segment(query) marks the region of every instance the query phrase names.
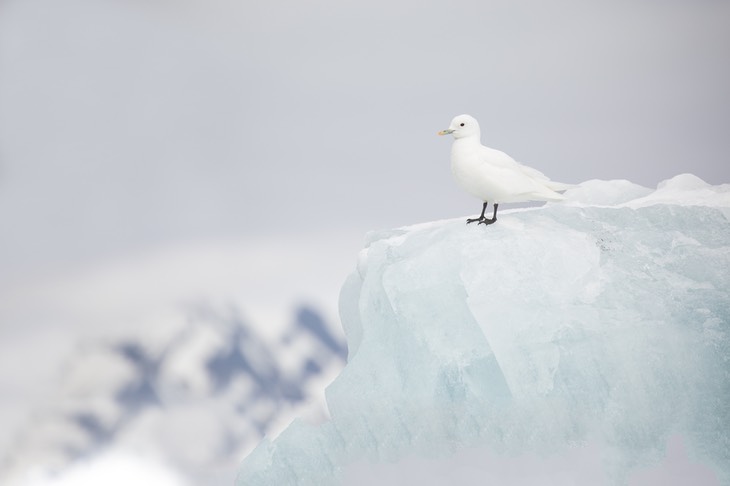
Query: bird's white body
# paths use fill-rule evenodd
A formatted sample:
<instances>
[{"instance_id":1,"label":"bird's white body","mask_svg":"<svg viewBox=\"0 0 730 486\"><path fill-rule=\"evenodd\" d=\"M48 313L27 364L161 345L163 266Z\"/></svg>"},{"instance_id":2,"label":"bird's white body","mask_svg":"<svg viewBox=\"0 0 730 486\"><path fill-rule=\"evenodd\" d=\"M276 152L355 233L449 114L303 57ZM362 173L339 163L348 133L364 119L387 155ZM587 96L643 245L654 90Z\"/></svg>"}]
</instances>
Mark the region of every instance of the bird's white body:
<instances>
[{"instance_id":1,"label":"bird's white body","mask_svg":"<svg viewBox=\"0 0 730 486\"><path fill-rule=\"evenodd\" d=\"M567 189L570 185L551 181L538 170L522 165L505 153L482 145L480 139L480 132L477 120L467 115L461 115L454 118L448 130L444 130L441 134L451 133L454 137L451 154L451 170L456 181L465 191L485 202L498 203L537 201L559 201L565 198L557 192Z\"/></svg>"}]
</instances>

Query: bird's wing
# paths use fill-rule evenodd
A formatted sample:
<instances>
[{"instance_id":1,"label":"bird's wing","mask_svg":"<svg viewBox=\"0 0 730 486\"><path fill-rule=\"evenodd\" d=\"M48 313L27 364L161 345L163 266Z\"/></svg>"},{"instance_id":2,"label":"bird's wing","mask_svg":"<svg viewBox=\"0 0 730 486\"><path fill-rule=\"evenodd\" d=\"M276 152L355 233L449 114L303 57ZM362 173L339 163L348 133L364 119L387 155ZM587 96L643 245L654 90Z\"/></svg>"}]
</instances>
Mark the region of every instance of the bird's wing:
<instances>
[{"instance_id":1,"label":"bird's wing","mask_svg":"<svg viewBox=\"0 0 730 486\"><path fill-rule=\"evenodd\" d=\"M495 164L484 161L478 167L474 175L476 184L485 190L485 200L489 197L501 202L509 202L533 200L559 200L563 197L549 189L542 181L538 181L513 167Z\"/></svg>"},{"instance_id":2,"label":"bird's wing","mask_svg":"<svg viewBox=\"0 0 730 486\"><path fill-rule=\"evenodd\" d=\"M532 178L539 180L550 180L543 173L536 169L523 165L515 160L507 154L501 151L484 146L482 146L481 154L484 160L495 166L511 170L518 171Z\"/></svg>"},{"instance_id":3,"label":"bird's wing","mask_svg":"<svg viewBox=\"0 0 730 486\"><path fill-rule=\"evenodd\" d=\"M507 154L501 151L484 146L482 146L482 157L491 164L503 168L520 172L532 179L543 184L553 191L563 191L569 189L573 185L552 181L539 170L520 163Z\"/></svg>"}]
</instances>

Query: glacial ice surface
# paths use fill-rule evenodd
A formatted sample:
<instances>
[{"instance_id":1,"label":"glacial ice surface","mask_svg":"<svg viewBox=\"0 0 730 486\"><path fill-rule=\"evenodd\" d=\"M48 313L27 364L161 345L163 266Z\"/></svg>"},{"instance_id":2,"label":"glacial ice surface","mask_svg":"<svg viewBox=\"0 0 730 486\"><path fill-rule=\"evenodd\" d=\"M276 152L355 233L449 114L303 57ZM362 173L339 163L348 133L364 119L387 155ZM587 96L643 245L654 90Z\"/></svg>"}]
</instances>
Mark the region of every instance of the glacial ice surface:
<instances>
[{"instance_id":1,"label":"glacial ice surface","mask_svg":"<svg viewBox=\"0 0 730 486\"><path fill-rule=\"evenodd\" d=\"M326 392L331 419L316 426L297 420L273 441L265 440L242 462L237 486L367 484L356 479L364 472L416 462L415 470L450 458L475 485L489 479L499 484L581 484L580 479L564 480L556 471L594 462L590 484L627 484L633 476L662 462L669 443L678 440L690 461L702 466L716 484L730 484L730 225L726 216L730 207L730 185L712 186L687 173L664 182L654 191L623 181L589 181L567 192L568 203L502 213L497 224L488 227L465 225L463 218L371 233L354 271L345 282L340 295L340 312L349 347L348 364ZM545 469L538 481L499 482L499 464L528 457L547 464L568 457L568 463ZM444 484L436 476L419 480L419 484ZM394 484L417 484L402 473Z\"/></svg>"}]
</instances>

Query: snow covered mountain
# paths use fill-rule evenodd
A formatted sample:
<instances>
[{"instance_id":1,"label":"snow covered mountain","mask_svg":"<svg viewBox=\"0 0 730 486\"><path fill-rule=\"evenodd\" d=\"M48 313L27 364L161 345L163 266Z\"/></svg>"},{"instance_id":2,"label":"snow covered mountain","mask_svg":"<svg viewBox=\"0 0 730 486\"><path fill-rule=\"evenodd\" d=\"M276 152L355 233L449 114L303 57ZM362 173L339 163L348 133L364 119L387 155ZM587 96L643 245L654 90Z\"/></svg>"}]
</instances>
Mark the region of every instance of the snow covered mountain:
<instances>
[{"instance_id":1,"label":"snow covered mountain","mask_svg":"<svg viewBox=\"0 0 730 486\"><path fill-rule=\"evenodd\" d=\"M24 428L0 470L0 483L9 485L44 484L73 465L109 451L149 458L178 472L186 484L231 484L239 460L266 434L273 434L296 416L307 415L315 421L326 417L322 390L343 365L347 352L341 337L333 333L317 310L304 306L295 311L290 324L279 333L260 333L261 328L250 325L235 308L217 308L198 306L184 311L141 332L134 332L123 338L88 342L81 345L59 373L58 387L52 400L34 414L34 420Z\"/></svg>"},{"instance_id":2,"label":"snow covered mountain","mask_svg":"<svg viewBox=\"0 0 730 486\"><path fill-rule=\"evenodd\" d=\"M620 484L643 485L730 484L730 374L730 184L711 186L686 173L664 182L655 191L624 181L589 181L567 192L568 203L503 213L498 223L487 228L466 226L462 218L373 233L340 294L340 311L350 350L347 366L326 391L331 420L315 426L304 420L293 423L274 441L264 440L241 466L236 485L469 485Z\"/></svg>"}]
</instances>

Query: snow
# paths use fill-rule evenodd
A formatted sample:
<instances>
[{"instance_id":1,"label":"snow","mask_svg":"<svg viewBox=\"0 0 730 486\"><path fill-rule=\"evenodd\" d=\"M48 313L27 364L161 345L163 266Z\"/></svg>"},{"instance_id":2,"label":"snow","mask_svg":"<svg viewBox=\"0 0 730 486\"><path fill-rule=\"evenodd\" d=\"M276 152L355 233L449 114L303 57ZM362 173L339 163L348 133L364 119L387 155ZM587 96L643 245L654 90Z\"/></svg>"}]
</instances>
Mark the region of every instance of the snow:
<instances>
[{"instance_id":1,"label":"snow","mask_svg":"<svg viewBox=\"0 0 730 486\"><path fill-rule=\"evenodd\" d=\"M165 467L155 462L123 454L116 453L106 455L91 462L79 463L54 479L49 480L41 477L31 478L27 481L28 486L92 486L102 484L109 486L123 486L131 484L148 484L158 486L187 486L191 484L182 478L169 467Z\"/></svg>"},{"instance_id":2,"label":"snow","mask_svg":"<svg viewBox=\"0 0 730 486\"><path fill-rule=\"evenodd\" d=\"M483 484L488 478L503 484L654 484L730 484L730 433L724 425L730 423L728 361L730 350L730 230L726 213L730 205L730 185L712 186L686 173L662 183L654 192L625 181L590 181L566 192L567 204L550 204L542 208L504 212L498 223L488 228L465 226L463 218L374 233L340 292L340 312L349 347L348 364L326 392L331 419L317 426L297 420L274 441L265 440L241 465L236 485L444 484L444 478L458 477L458 484Z\"/></svg>"},{"instance_id":3,"label":"snow","mask_svg":"<svg viewBox=\"0 0 730 486\"><path fill-rule=\"evenodd\" d=\"M730 184L724 184L716 186L711 186L698 177L691 174L682 174L659 184L657 190L646 196L626 203L630 207L645 207L649 205L662 203L667 204L679 204L687 206L706 205L722 208L726 211L730 206Z\"/></svg>"},{"instance_id":4,"label":"snow","mask_svg":"<svg viewBox=\"0 0 730 486\"><path fill-rule=\"evenodd\" d=\"M564 204L572 206L613 206L648 195L652 190L626 180L614 180L610 181L594 180L590 180L584 182L577 187L570 189L566 194L569 200Z\"/></svg>"},{"instance_id":5,"label":"snow","mask_svg":"<svg viewBox=\"0 0 730 486\"><path fill-rule=\"evenodd\" d=\"M280 373L303 385L304 401L289 407L278 401L266 431L281 430L305 407L312 416L322 417L323 390L342 365L341 357L325 362L332 353L310 330L300 329L296 312L304 307L316 310L333 336L340 337L335 298L363 237L344 231L302 234L297 238L262 236L199 241L151 248L99 260L93 259L63 271L50 267L46 273L13 280L4 272L0 278L0 430L0 485L17 485L6 477L29 464L43 469L67 467L75 458L97 454L113 444L93 442L72 418L78 413L92 413L98 426L115 428L124 412L115 400L117 390L143 375L115 350L116 345L134 342L146 356L158 363L155 387L161 399L169 406L192 401L209 412L218 401L227 403L217 413L227 429L224 434L245 442L243 449L216 463L214 470L226 469L228 477L216 481L205 475L201 483L230 485L239 459L259 441L262 431L249 424L246 413L231 418L237 397L254 394L258 385L232 383L230 395L214 397L205 362L224 340L229 347L231 341L219 324L236 320L256 334L257 340L272 350ZM158 439L164 435L141 417L125 422L130 431L107 438L112 442L148 444L146 450L163 448ZM311 358L318 362L322 372L302 378L300 374ZM338 242L338 248L322 252L320 238ZM187 462L173 465L186 476L190 473ZM165 421L165 414L151 418L150 423ZM302 289L301 275L307 276L308 285ZM217 315L200 315L203 309Z\"/></svg>"},{"instance_id":6,"label":"snow","mask_svg":"<svg viewBox=\"0 0 730 486\"><path fill-rule=\"evenodd\" d=\"M0 485L27 486L108 483L99 478L114 476L118 463L132 461L126 483L183 485L178 480L154 479L156 470L186 479L184 484L231 485L237 463L265 434L276 434L296 416L307 415L321 422L327 414L322 391L341 367L347 352L337 333L330 333L327 320L312 308L302 307L289 318L289 324L275 340L271 329L258 330L266 326L245 321L232 304L221 308L202 305L169 313L142 331L131 325L125 336L85 341L59 370L49 400L27 412L34 419L18 425L19 433L12 433L13 448L0 457Z\"/></svg>"}]
</instances>

